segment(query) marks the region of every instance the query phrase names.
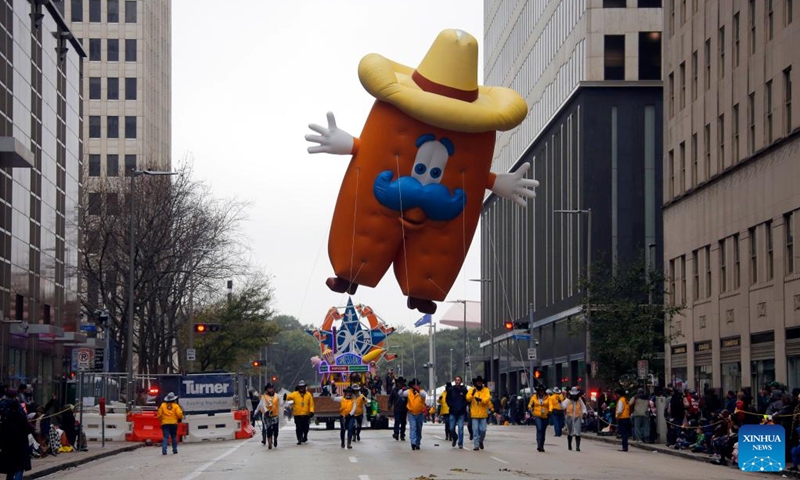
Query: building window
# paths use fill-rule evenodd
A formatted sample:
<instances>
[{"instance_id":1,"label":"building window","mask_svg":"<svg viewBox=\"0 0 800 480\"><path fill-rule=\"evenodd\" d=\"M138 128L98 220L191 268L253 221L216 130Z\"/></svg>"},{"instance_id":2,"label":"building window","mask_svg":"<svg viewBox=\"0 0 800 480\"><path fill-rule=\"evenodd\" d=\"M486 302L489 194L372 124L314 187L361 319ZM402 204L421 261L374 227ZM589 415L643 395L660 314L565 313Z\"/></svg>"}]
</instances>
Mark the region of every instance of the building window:
<instances>
[{"instance_id":1,"label":"building window","mask_svg":"<svg viewBox=\"0 0 800 480\"><path fill-rule=\"evenodd\" d=\"M604 60L605 80L624 80L625 70L625 35L604 35Z\"/></svg>"},{"instance_id":2,"label":"building window","mask_svg":"<svg viewBox=\"0 0 800 480\"><path fill-rule=\"evenodd\" d=\"M679 178L678 193L682 193L684 191L686 183L685 181L686 177L685 158L685 142L680 142L679 147L680 174Z\"/></svg>"},{"instance_id":3,"label":"building window","mask_svg":"<svg viewBox=\"0 0 800 480\"><path fill-rule=\"evenodd\" d=\"M708 298L711 296L712 284L711 265L710 244L704 248L705 258L705 297Z\"/></svg>"},{"instance_id":4,"label":"building window","mask_svg":"<svg viewBox=\"0 0 800 480\"><path fill-rule=\"evenodd\" d=\"M673 259L669 261L669 277L670 287L669 291L670 299L670 304L674 306L677 304L676 297L676 283L675 260Z\"/></svg>"},{"instance_id":5,"label":"building window","mask_svg":"<svg viewBox=\"0 0 800 480\"><path fill-rule=\"evenodd\" d=\"M106 209L108 215L120 215L119 195L116 193L106 193Z\"/></svg>"},{"instance_id":6,"label":"building window","mask_svg":"<svg viewBox=\"0 0 800 480\"><path fill-rule=\"evenodd\" d=\"M118 0L107 0L107 23L119 23L119 4Z\"/></svg>"},{"instance_id":7,"label":"building window","mask_svg":"<svg viewBox=\"0 0 800 480\"><path fill-rule=\"evenodd\" d=\"M735 234L733 237L733 262L734 270L733 285L734 291L740 287L740 253L739 234Z\"/></svg>"},{"instance_id":8,"label":"building window","mask_svg":"<svg viewBox=\"0 0 800 480\"><path fill-rule=\"evenodd\" d=\"M692 71L692 99L696 101L698 94L698 52L695 50L692 55L692 67L691 65Z\"/></svg>"},{"instance_id":9,"label":"building window","mask_svg":"<svg viewBox=\"0 0 800 480\"><path fill-rule=\"evenodd\" d=\"M720 277L719 281L720 285L720 293L725 293L727 289L726 252L726 240L724 239L719 242L719 259Z\"/></svg>"},{"instance_id":10,"label":"building window","mask_svg":"<svg viewBox=\"0 0 800 480\"><path fill-rule=\"evenodd\" d=\"M685 24L687 16L687 0L681 0L681 25Z\"/></svg>"},{"instance_id":11,"label":"building window","mask_svg":"<svg viewBox=\"0 0 800 480\"><path fill-rule=\"evenodd\" d=\"M755 4L755 0L749 0L749 8L750 30L750 50L751 54L755 53L756 47L755 40L756 42L756 24L755 15L756 9Z\"/></svg>"},{"instance_id":12,"label":"building window","mask_svg":"<svg viewBox=\"0 0 800 480\"><path fill-rule=\"evenodd\" d=\"M100 215L102 206L101 195L100 193L93 192L88 194L88 215Z\"/></svg>"},{"instance_id":13,"label":"building window","mask_svg":"<svg viewBox=\"0 0 800 480\"><path fill-rule=\"evenodd\" d=\"M670 0L670 5L669 12L670 10L669 27L669 32L671 36L674 35L675 27L674 28L675 22L675 0Z\"/></svg>"},{"instance_id":14,"label":"building window","mask_svg":"<svg viewBox=\"0 0 800 480\"><path fill-rule=\"evenodd\" d=\"M108 100L119 100L119 78L113 77L108 77L107 80L107 96Z\"/></svg>"},{"instance_id":15,"label":"building window","mask_svg":"<svg viewBox=\"0 0 800 480\"><path fill-rule=\"evenodd\" d=\"M698 146L697 133L693 133L691 143L691 159L692 163L691 178L691 187L695 187L698 182Z\"/></svg>"},{"instance_id":16,"label":"building window","mask_svg":"<svg viewBox=\"0 0 800 480\"><path fill-rule=\"evenodd\" d=\"M71 22L83 22L83 0L71 0Z\"/></svg>"},{"instance_id":17,"label":"building window","mask_svg":"<svg viewBox=\"0 0 800 480\"><path fill-rule=\"evenodd\" d=\"M785 0L785 19L786 25L787 25L792 23L793 11L793 0Z\"/></svg>"},{"instance_id":18,"label":"building window","mask_svg":"<svg viewBox=\"0 0 800 480\"><path fill-rule=\"evenodd\" d=\"M674 74L670 73L668 78L669 88L669 106L668 104L669 114L670 118L674 116Z\"/></svg>"},{"instance_id":19,"label":"building window","mask_svg":"<svg viewBox=\"0 0 800 480\"><path fill-rule=\"evenodd\" d=\"M711 86L711 47L710 38L705 41L705 89L706 91L710 90Z\"/></svg>"},{"instance_id":20,"label":"building window","mask_svg":"<svg viewBox=\"0 0 800 480\"><path fill-rule=\"evenodd\" d=\"M119 39L107 39L107 60L110 61L115 61L113 62L119 61Z\"/></svg>"},{"instance_id":21,"label":"building window","mask_svg":"<svg viewBox=\"0 0 800 480\"><path fill-rule=\"evenodd\" d=\"M99 177L101 174L101 163L99 154L89 154L89 177Z\"/></svg>"},{"instance_id":22,"label":"building window","mask_svg":"<svg viewBox=\"0 0 800 480\"><path fill-rule=\"evenodd\" d=\"M125 62L137 62L137 39L125 39Z\"/></svg>"},{"instance_id":23,"label":"building window","mask_svg":"<svg viewBox=\"0 0 800 480\"><path fill-rule=\"evenodd\" d=\"M686 256L682 255L680 258L681 266L681 299L684 303L687 299L687 287L686 282L687 284L686 267Z\"/></svg>"},{"instance_id":24,"label":"building window","mask_svg":"<svg viewBox=\"0 0 800 480\"><path fill-rule=\"evenodd\" d=\"M705 158L704 169L704 181L708 181L710 178L710 166L711 154L710 150L711 146L710 140L711 134L710 128L710 124L705 124L704 135Z\"/></svg>"},{"instance_id":25,"label":"building window","mask_svg":"<svg viewBox=\"0 0 800 480\"><path fill-rule=\"evenodd\" d=\"M626 8L626 0L603 0L603 8Z\"/></svg>"},{"instance_id":26,"label":"building window","mask_svg":"<svg viewBox=\"0 0 800 480\"><path fill-rule=\"evenodd\" d=\"M97 100L101 99L101 77L90 77L89 84L89 99L97 99Z\"/></svg>"},{"instance_id":27,"label":"building window","mask_svg":"<svg viewBox=\"0 0 800 480\"><path fill-rule=\"evenodd\" d=\"M101 61L101 39L89 38L89 61Z\"/></svg>"},{"instance_id":28,"label":"building window","mask_svg":"<svg viewBox=\"0 0 800 480\"><path fill-rule=\"evenodd\" d=\"M788 135L792 130L792 118L791 114L792 98L792 91L791 66L783 71L784 79L784 96L785 102L784 109L785 133Z\"/></svg>"},{"instance_id":29,"label":"building window","mask_svg":"<svg viewBox=\"0 0 800 480\"><path fill-rule=\"evenodd\" d=\"M699 300L700 296L699 266L699 259L698 250L694 250L692 253L693 275L693 300L695 301Z\"/></svg>"},{"instance_id":30,"label":"building window","mask_svg":"<svg viewBox=\"0 0 800 480\"><path fill-rule=\"evenodd\" d=\"M135 154L125 154L125 169L126 175L130 175L130 171L136 170L137 166L137 159Z\"/></svg>"},{"instance_id":31,"label":"building window","mask_svg":"<svg viewBox=\"0 0 800 480\"><path fill-rule=\"evenodd\" d=\"M767 256L766 261L767 273L766 280L772 280L774 277L774 246L773 237L772 220L766 222L766 238Z\"/></svg>"},{"instance_id":32,"label":"building window","mask_svg":"<svg viewBox=\"0 0 800 480\"><path fill-rule=\"evenodd\" d=\"M133 139L137 138L137 126L136 122L137 116L125 116L125 138L129 139Z\"/></svg>"},{"instance_id":33,"label":"building window","mask_svg":"<svg viewBox=\"0 0 800 480\"><path fill-rule=\"evenodd\" d=\"M740 39L740 20L739 11L733 15L734 40L734 67L739 67Z\"/></svg>"},{"instance_id":34,"label":"building window","mask_svg":"<svg viewBox=\"0 0 800 480\"><path fill-rule=\"evenodd\" d=\"M101 138L101 116L89 116L89 138Z\"/></svg>"},{"instance_id":35,"label":"building window","mask_svg":"<svg viewBox=\"0 0 800 480\"><path fill-rule=\"evenodd\" d=\"M785 240L786 250L786 273L791 275L794 271L794 263L793 240L793 227L792 225L794 212L784 215Z\"/></svg>"},{"instance_id":36,"label":"building window","mask_svg":"<svg viewBox=\"0 0 800 480\"><path fill-rule=\"evenodd\" d=\"M725 140L724 114L719 116L718 121L718 139L719 149L718 156L719 154L718 163L718 173L720 173L724 170L725 166L725 150L724 146Z\"/></svg>"},{"instance_id":37,"label":"building window","mask_svg":"<svg viewBox=\"0 0 800 480\"><path fill-rule=\"evenodd\" d=\"M107 154L106 177L117 177L119 174L119 154Z\"/></svg>"},{"instance_id":38,"label":"building window","mask_svg":"<svg viewBox=\"0 0 800 480\"><path fill-rule=\"evenodd\" d=\"M748 98L749 118L748 145L748 154L752 155L755 150L755 103L754 104L755 92L749 94Z\"/></svg>"},{"instance_id":39,"label":"building window","mask_svg":"<svg viewBox=\"0 0 800 480\"><path fill-rule=\"evenodd\" d=\"M758 282L758 266L757 253L758 253L756 236L757 228L753 227L749 229L750 259L750 284L753 285Z\"/></svg>"},{"instance_id":40,"label":"building window","mask_svg":"<svg viewBox=\"0 0 800 480\"><path fill-rule=\"evenodd\" d=\"M119 116L107 116L107 138L119 138Z\"/></svg>"},{"instance_id":41,"label":"building window","mask_svg":"<svg viewBox=\"0 0 800 480\"><path fill-rule=\"evenodd\" d=\"M681 109L685 108L686 92L686 87L685 62L682 62L679 67L680 94L680 107Z\"/></svg>"},{"instance_id":42,"label":"building window","mask_svg":"<svg viewBox=\"0 0 800 480\"><path fill-rule=\"evenodd\" d=\"M662 8L662 1L660 0L638 0L638 5L637 3L638 8Z\"/></svg>"},{"instance_id":43,"label":"building window","mask_svg":"<svg viewBox=\"0 0 800 480\"><path fill-rule=\"evenodd\" d=\"M134 0L126 0L125 5L125 23L137 23L137 10L136 6L137 2Z\"/></svg>"},{"instance_id":44,"label":"building window","mask_svg":"<svg viewBox=\"0 0 800 480\"><path fill-rule=\"evenodd\" d=\"M668 156L669 180L669 198L673 198L675 195L675 181L674 150L670 150Z\"/></svg>"},{"instance_id":45,"label":"building window","mask_svg":"<svg viewBox=\"0 0 800 480\"><path fill-rule=\"evenodd\" d=\"M733 111L732 120L733 124L732 129L733 133L732 148L732 163L738 163L739 159L739 105L738 103L733 106Z\"/></svg>"},{"instance_id":46,"label":"building window","mask_svg":"<svg viewBox=\"0 0 800 480\"><path fill-rule=\"evenodd\" d=\"M90 22L101 22L101 0L89 0L90 14Z\"/></svg>"},{"instance_id":47,"label":"building window","mask_svg":"<svg viewBox=\"0 0 800 480\"><path fill-rule=\"evenodd\" d=\"M125 100L137 100L137 78L133 77L125 78Z\"/></svg>"},{"instance_id":48,"label":"building window","mask_svg":"<svg viewBox=\"0 0 800 480\"><path fill-rule=\"evenodd\" d=\"M718 47L719 53L719 67L718 65L719 73L719 77L724 79L725 73L725 67L724 63L725 59L725 28L724 26L719 29Z\"/></svg>"},{"instance_id":49,"label":"building window","mask_svg":"<svg viewBox=\"0 0 800 480\"><path fill-rule=\"evenodd\" d=\"M639 80L661 80L661 32L639 32Z\"/></svg>"},{"instance_id":50,"label":"building window","mask_svg":"<svg viewBox=\"0 0 800 480\"><path fill-rule=\"evenodd\" d=\"M766 143L769 144L771 143L773 138L772 107L772 82L771 80L766 83L765 96L765 115Z\"/></svg>"},{"instance_id":51,"label":"building window","mask_svg":"<svg viewBox=\"0 0 800 480\"><path fill-rule=\"evenodd\" d=\"M766 29L767 41L773 40L774 35L774 21L773 0L766 0Z\"/></svg>"}]
</instances>

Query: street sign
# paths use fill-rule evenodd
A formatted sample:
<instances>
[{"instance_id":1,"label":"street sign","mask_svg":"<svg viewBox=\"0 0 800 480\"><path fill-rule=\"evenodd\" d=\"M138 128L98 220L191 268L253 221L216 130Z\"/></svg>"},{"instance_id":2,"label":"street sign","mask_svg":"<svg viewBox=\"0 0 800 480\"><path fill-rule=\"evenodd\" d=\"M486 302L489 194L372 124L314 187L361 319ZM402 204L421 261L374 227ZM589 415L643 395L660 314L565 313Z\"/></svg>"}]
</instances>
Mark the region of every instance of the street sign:
<instances>
[{"instance_id":1,"label":"street sign","mask_svg":"<svg viewBox=\"0 0 800 480\"><path fill-rule=\"evenodd\" d=\"M93 357L94 357L94 348L77 348L72 350L73 351L77 361L77 369L80 371L87 371L91 369L94 365Z\"/></svg>"},{"instance_id":2,"label":"street sign","mask_svg":"<svg viewBox=\"0 0 800 480\"><path fill-rule=\"evenodd\" d=\"M638 378L641 379L645 379L648 377L648 373L649 369L648 362L647 360L640 360L637 362Z\"/></svg>"},{"instance_id":3,"label":"street sign","mask_svg":"<svg viewBox=\"0 0 800 480\"><path fill-rule=\"evenodd\" d=\"M92 324L81 324L79 328L80 328L80 331L91 332L96 332L97 328L96 325Z\"/></svg>"},{"instance_id":4,"label":"street sign","mask_svg":"<svg viewBox=\"0 0 800 480\"><path fill-rule=\"evenodd\" d=\"M186 352L187 356L187 361L195 361L196 359L196 350L192 348L187 348Z\"/></svg>"},{"instance_id":5,"label":"street sign","mask_svg":"<svg viewBox=\"0 0 800 480\"><path fill-rule=\"evenodd\" d=\"M105 363L105 348L94 348L94 362L93 369L96 371L104 371Z\"/></svg>"},{"instance_id":6,"label":"street sign","mask_svg":"<svg viewBox=\"0 0 800 480\"><path fill-rule=\"evenodd\" d=\"M531 336L532 335L528 334L515 333L512 337L516 340L522 340L529 341L531 340Z\"/></svg>"},{"instance_id":7,"label":"street sign","mask_svg":"<svg viewBox=\"0 0 800 480\"><path fill-rule=\"evenodd\" d=\"M528 360L537 360L537 348L533 347L529 348L528 349Z\"/></svg>"}]
</instances>

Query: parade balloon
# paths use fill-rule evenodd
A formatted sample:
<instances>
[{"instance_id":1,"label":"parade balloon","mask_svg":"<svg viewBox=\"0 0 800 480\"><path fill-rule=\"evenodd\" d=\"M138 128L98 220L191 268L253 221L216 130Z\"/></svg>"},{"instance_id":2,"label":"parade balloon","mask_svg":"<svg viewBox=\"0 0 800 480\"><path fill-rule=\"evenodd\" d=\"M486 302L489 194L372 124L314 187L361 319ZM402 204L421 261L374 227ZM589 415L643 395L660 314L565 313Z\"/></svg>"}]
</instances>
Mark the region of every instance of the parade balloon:
<instances>
[{"instance_id":1,"label":"parade balloon","mask_svg":"<svg viewBox=\"0 0 800 480\"><path fill-rule=\"evenodd\" d=\"M475 38L462 30L445 30L440 33L416 69L395 62L377 54L366 55L359 64L358 73L363 87L376 99L358 139L337 127L334 115L328 112L328 126L308 125L316 134L306 135L306 140L318 144L308 148L309 153L352 154L334 210L329 239L328 251L335 275L325 282L332 291L354 293L358 285L376 286L391 265L409 307L425 313L435 313L437 301L444 300L458 275L476 230L486 189L525 207L527 199L535 196L536 180L525 177L531 163L523 163L515 172L495 174L491 172L496 132L514 128L525 119L528 109L524 99L510 88L478 86L478 46Z\"/></svg>"}]
</instances>

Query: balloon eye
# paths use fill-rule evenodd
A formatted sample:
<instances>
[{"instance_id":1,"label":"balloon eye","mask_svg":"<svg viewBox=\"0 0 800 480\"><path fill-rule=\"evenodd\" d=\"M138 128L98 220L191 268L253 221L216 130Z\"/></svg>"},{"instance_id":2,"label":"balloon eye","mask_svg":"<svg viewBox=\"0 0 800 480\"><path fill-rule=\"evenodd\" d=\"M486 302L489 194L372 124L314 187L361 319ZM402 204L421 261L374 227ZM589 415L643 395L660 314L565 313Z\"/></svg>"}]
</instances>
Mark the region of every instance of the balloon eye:
<instances>
[{"instance_id":1,"label":"balloon eye","mask_svg":"<svg viewBox=\"0 0 800 480\"><path fill-rule=\"evenodd\" d=\"M424 164L420 163L415 165L414 169L417 174L421 175L425 173L427 169L427 166Z\"/></svg>"},{"instance_id":2,"label":"balloon eye","mask_svg":"<svg viewBox=\"0 0 800 480\"><path fill-rule=\"evenodd\" d=\"M432 168L430 171L430 176L435 179L439 178L441 176L442 172L441 168Z\"/></svg>"}]
</instances>

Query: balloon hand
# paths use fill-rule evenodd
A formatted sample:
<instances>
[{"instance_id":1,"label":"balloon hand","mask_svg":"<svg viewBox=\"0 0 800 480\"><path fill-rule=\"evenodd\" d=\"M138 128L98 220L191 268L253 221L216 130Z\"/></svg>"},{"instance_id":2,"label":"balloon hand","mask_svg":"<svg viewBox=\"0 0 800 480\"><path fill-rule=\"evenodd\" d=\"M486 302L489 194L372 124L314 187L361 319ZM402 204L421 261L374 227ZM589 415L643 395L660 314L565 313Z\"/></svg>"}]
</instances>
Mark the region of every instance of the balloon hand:
<instances>
[{"instance_id":1,"label":"balloon hand","mask_svg":"<svg viewBox=\"0 0 800 480\"><path fill-rule=\"evenodd\" d=\"M336 125L335 118L333 112L328 112L327 115L328 128L315 124L309 124L309 128L320 135L308 134L304 137L309 142L316 143L319 145L307 147L308 152L312 154L317 153L345 154L351 154L354 146L354 137L345 131L340 129Z\"/></svg>"},{"instance_id":2,"label":"balloon hand","mask_svg":"<svg viewBox=\"0 0 800 480\"><path fill-rule=\"evenodd\" d=\"M538 180L524 178L526 173L530 167L530 163L525 163L514 172L498 174L492 188L492 192L499 196L513 201L517 204L523 207L527 207L527 198L535 198L535 188L539 186Z\"/></svg>"}]
</instances>

